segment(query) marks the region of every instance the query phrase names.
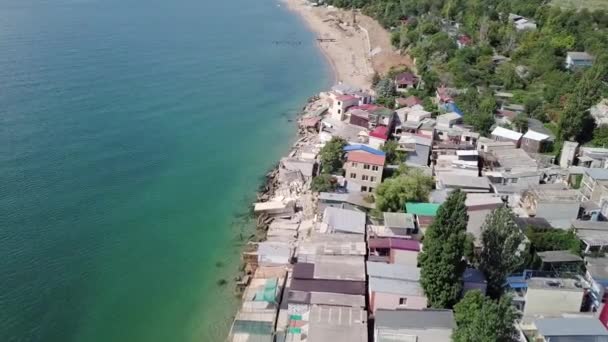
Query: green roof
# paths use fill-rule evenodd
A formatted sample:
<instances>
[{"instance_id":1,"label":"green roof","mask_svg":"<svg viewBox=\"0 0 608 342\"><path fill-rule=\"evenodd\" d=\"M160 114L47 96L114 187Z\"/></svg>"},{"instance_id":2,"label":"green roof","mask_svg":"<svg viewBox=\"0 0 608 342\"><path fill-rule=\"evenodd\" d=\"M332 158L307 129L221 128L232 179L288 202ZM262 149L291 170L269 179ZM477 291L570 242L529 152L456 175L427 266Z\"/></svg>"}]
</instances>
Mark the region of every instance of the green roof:
<instances>
[{"instance_id":1,"label":"green roof","mask_svg":"<svg viewBox=\"0 0 608 342\"><path fill-rule=\"evenodd\" d=\"M432 216L432 217L436 216L437 211L441 204L431 203L406 203L406 212L412 214L423 216Z\"/></svg>"}]
</instances>

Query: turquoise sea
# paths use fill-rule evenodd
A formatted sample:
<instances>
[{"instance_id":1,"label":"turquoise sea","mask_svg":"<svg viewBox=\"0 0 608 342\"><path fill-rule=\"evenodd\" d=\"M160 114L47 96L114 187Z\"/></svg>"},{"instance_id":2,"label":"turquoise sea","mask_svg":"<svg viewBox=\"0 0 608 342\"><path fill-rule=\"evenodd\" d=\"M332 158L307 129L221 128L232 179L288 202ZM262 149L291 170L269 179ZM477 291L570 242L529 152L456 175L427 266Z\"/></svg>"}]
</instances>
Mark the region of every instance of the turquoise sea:
<instances>
[{"instance_id":1,"label":"turquoise sea","mask_svg":"<svg viewBox=\"0 0 608 342\"><path fill-rule=\"evenodd\" d=\"M240 235L248 236L251 227L241 224L262 177L295 140L295 115L308 97L329 85L329 69L304 24L275 0L0 0L0 341L88 342L143 341L223 341L238 303L231 285L217 285L222 278L231 283L240 263Z\"/></svg>"}]
</instances>

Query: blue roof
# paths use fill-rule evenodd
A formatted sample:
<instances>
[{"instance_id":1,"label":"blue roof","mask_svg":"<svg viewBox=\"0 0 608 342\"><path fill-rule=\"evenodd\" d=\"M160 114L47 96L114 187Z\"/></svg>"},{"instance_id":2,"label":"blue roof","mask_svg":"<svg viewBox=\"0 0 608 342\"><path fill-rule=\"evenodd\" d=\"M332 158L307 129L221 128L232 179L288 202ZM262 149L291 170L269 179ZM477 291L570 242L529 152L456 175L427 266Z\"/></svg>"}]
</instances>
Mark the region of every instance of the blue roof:
<instances>
[{"instance_id":1,"label":"blue roof","mask_svg":"<svg viewBox=\"0 0 608 342\"><path fill-rule=\"evenodd\" d=\"M346 152L357 151L364 151L372 154L381 156L385 156L385 152L375 149L365 145L346 145L343 150Z\"/></svg>"},{"instance_id":2,"label":"blue roof","mask_svg":"<svg viewBox=\"0 0 608 342\"><path fill-rule=\"evenodd\" d=\"M454 112L462 116L464 115L463 111L454 103L447 103L445 106L446 111L449 112Z\"/></svg>"}]
</instances>

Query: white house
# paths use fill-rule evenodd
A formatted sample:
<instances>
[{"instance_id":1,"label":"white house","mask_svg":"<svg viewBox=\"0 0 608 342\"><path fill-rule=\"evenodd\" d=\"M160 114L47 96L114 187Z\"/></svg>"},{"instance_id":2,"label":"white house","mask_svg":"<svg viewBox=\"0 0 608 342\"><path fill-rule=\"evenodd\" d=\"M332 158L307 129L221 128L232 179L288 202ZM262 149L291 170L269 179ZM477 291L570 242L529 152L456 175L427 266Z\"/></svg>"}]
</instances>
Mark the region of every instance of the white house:
<instances>
[{"instance_id":1,"label":"white house","mask_svg":"<svg viewBox=\"0 0 608 342\"><path fill-rule=\"evenodd\" d=\"M568 52L566 57L565 66L567 69L572 70L578 68L591 66L593 63L594 57L589 54L585 52Z\"/></svg>"}]
</instances>

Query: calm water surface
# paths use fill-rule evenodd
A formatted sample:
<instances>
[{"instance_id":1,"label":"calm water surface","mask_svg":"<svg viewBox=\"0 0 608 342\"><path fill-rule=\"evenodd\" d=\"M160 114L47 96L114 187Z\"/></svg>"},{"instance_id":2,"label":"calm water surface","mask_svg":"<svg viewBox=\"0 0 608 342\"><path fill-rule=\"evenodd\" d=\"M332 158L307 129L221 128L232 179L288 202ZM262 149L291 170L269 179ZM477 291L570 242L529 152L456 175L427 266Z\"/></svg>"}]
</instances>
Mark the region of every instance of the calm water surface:
<instances>
[{"instance_id":1,"label":"calm water surface","mask_svg":"<svg viewBox=\"0 0 608 342\"><path fill-rule=\"evenodd\" d=\"M294 123L290 122L307 97L328 85L327 66L313 44L314 38L299 20L273 0L240 0L220 1L198 0L0 0L0 341L147 341L222 341L237 303L230 286L217 286L220 279L231 280L239 266L239 236L251 232L234 216L246 211L261 177L287 149L295 134Z\"/></svg>"}]
</instances>

